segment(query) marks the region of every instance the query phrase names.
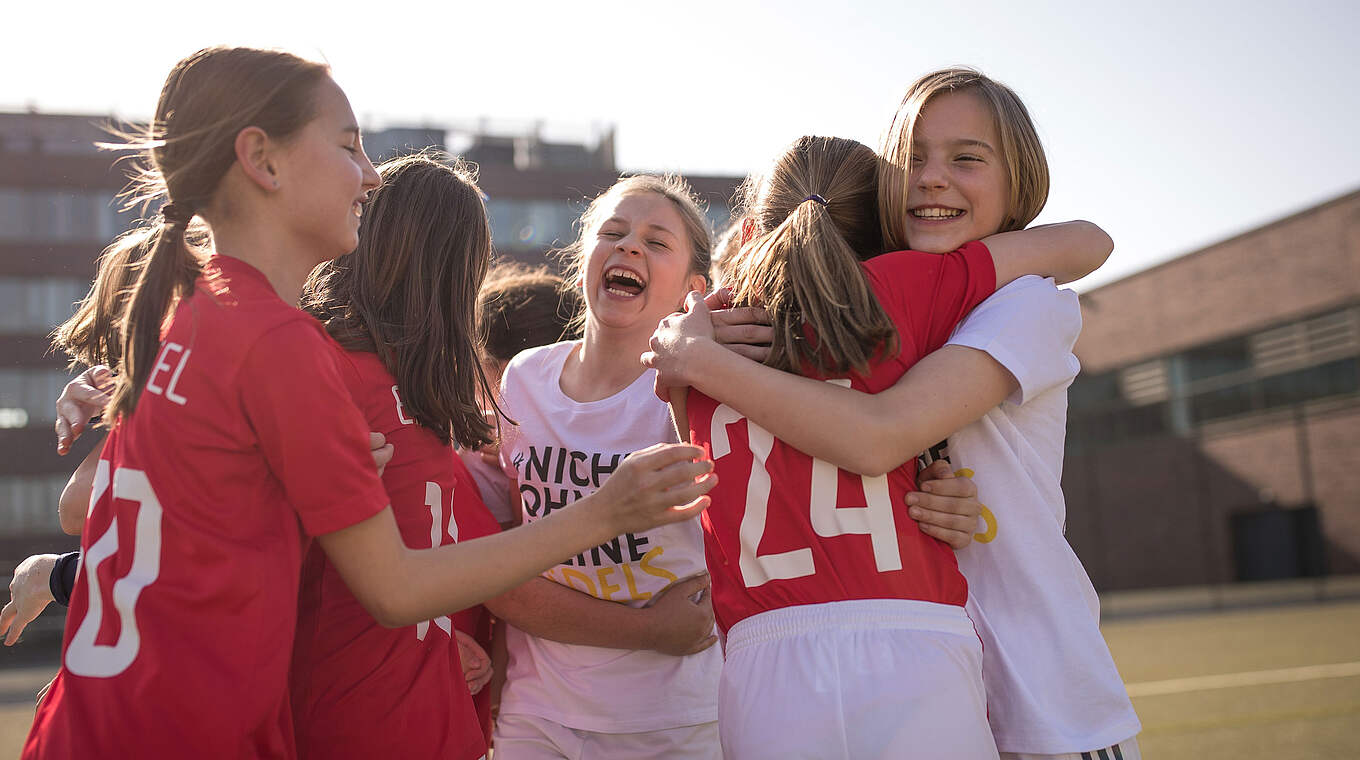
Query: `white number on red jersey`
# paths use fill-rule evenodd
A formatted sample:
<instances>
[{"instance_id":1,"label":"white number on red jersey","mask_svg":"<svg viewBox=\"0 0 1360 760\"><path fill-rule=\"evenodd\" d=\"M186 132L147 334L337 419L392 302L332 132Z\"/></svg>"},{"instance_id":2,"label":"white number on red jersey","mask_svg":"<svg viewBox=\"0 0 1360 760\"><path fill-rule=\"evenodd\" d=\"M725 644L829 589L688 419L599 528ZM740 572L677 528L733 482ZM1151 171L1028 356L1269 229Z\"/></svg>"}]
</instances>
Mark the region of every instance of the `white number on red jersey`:
<instances>
[{"instance_id":1,"label":"white number on red jersey","mask_svg":"<svg viewBox=\"0 0 1360 760\"><path fill-rule=\"evenodd\" d=\"M770 432L724 404L718 406L712 417L710 438L713 458L718 459L731 452L727 426L745 419L752 462L744 510L739 529L740 555L739 564L746 587L756 587L773 580L798 578L813 575L816 569L811 548L807 547L768 555L759 554L759 546L767 526L771 480L766 464L775 440ZM849 534L869 535L878 572L900 570L902 566L887 476L861 476L866 506L838 506L839 469L828 461L812 458L812 481L809 485L810 523L817 535L828 538ZM831 380L837 384L848 386L849 380Z\"/></svg>"},{"instance_id":2,"label":"white number on red jersey","mask_svg":"<svg viewBox=\"0 0 1360 760\"><path fill-rule=\"evenodd\" d=\"M430 543L431 548L443 546L442 534L444 533L443 520L447 503L448 525L448 535L450 540L456 542L458 537L458 531L452 508L453 490L451 488L447 502L443 497L442 489L437 483L426 481L425 505L430 509L431 518ZM449 616L439 616L432 621L448 635L452 636L452 623ZM416 627L417 640L423 641L428 633L431 621L420 621Z\"/></svg>"},{"instance_id":3,"label":"white number on red jersey","mask_svg":"<svg viewBox=\"0 0 1360 760\"><path fill-rule=\"evenodd\" d=\"M143 471L127 468L118 468L111 477L108 460L101 460L97 466L91 497L91 510L108 489L112 480L113 498L138 502L138 509L134 532L133 559L127 575L115 581L107 594L119 618L119 634L113 645L94 643L102 625L106 590L102 588L98 573L99 566L118 552L118 518L114 518L106 530L90 547L83 557L80 572L84 574L88 588L88 608L66 652L65 665L71 673L85 677L108 678L124 672L137 657L140 647L140 633L135 615L135 606L142 591L158 578L160 568L162 507Z\"/></svg>"}]
</instances>

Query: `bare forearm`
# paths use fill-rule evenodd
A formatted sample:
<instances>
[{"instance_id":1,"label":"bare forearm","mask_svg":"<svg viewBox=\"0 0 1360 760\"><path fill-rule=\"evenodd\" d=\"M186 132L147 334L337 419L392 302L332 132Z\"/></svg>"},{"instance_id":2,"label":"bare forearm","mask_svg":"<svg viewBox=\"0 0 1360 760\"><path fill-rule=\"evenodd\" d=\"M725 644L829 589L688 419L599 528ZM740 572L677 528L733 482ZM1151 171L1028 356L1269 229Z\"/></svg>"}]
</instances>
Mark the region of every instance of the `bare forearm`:
<instances>
[{"instance_id":1,"label":"bare forearm","mask_svg":"<svg viewBox=\"0 0 1360 760\"><path fill-rule=\"evenodd\" d=\"M1078 220L1069 222L1037 226L1023 230L1002 233L987 237L982 241L992 253L999 287L1025 274L1035 274L1054 278L1060 284L1077 280L1089 274L1103 264L1113 250L1114 242L1104 230L1090 222Z\"/></svg>"},{"instance_id":2,"label":"bare forearm","mask_svg":"<svg viewBox=\"0 0 1360 760\"><path fill-rule=\"evenodd\" d=\"M711 342L694 348L703 352L693 364L704 369L690 380L696 388L735 409L795 448L845 469L865 475L878 475L893 469L1000 403L1014 389L1014 378L983 352L950 345L918 362L895 386L873 395L788 373L749 361Z\"/></svg>"},{"instance_id":3,"label":"bare forearm","mask_svg":"<svg viewBox=\"0 0 1360 760\"><path fill-rule=\"evenodd\" d=\"M380 623L396 628L470 607L506 592L565 559L600 544L616 535L607 523L597 520L586 498L564 510L512 531L433 549L415 550L404 547L389 509L357 525L317 538L356 596Z\"/></svg>"},{"instance_id":4,"label":"bare forearm","mask_svg":"<svg viewBox=\"0 0 1360 760\"><path fill-rule=\"evenodd\" d=\"M496 616L528 634L563 643L625 649L650 649L656 644L647 610L599 599L540 577L486 602L486 607Z\"/></svg>"}]
</instances>

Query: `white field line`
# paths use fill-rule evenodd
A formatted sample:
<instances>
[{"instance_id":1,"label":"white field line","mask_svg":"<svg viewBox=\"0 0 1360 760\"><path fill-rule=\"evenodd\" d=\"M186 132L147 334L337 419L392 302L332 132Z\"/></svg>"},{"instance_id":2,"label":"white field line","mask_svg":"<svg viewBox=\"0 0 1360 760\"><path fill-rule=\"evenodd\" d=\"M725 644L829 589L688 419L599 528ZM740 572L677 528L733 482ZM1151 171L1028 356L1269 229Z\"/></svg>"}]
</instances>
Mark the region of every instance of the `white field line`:
<instances>
[{"instance_id":1,"label":"white field line","mask_svg":"<svg viewBox=\"0 0 1360 760\"><path fill-rule=\"evenodd\" d=\"M1164 695L1209 690L1347 677L1360 676L1360 662L1349 662L1259 671L1222 674L1133 683L1125 685L1130 697L1140 697Z\"/></svg>"}]
</instances>

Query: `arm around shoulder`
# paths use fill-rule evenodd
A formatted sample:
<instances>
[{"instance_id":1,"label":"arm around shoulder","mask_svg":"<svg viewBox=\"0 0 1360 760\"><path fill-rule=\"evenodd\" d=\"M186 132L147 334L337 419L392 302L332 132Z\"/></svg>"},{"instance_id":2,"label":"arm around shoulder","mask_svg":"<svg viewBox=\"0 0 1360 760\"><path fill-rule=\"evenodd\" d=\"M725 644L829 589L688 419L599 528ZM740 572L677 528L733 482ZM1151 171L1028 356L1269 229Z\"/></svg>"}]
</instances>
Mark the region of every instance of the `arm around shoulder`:
<instances>
[{"instance_id":1,"label":"arm around shoulder","mask_svg":"<svg viewBox=\"0 0 1360 760\"><path fill-rule=\"evenodd\" d=\"M1105 231L1091 222L1078 220L1068 222L1038 226L1023 230L1007 232L987 237L982 241L991 252L996 270L996 284L997 288L1025 274L1036 274L1054 278L1060 284L1074 281L1091 273L1104 263L1113 250L1114 242Z\"/></svg>"}]
</instances>

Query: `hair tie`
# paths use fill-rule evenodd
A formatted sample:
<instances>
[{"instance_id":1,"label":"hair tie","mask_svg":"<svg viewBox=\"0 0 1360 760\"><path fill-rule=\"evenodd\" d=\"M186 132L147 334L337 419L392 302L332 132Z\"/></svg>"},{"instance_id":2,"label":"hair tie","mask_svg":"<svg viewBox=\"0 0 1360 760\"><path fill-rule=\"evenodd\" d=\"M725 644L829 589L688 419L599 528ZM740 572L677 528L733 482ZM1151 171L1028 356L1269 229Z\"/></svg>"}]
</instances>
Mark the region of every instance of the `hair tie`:
<instances>
[{"instance_id":1,"label":"hair tie","mask_svg":"<svg viewBox=\"0 0 1360 760\"><path fill-rule=\"evenodd\" d=\"M169 224L181 226L187 226L195 215L196 212L189 208L173 203L167 203L161 208L160 212L164 220Z\"/></svg>"},{"instance_id":2,"label":"hair tie","mask_svg":"<svg viewBox=\"0 0 1360 760\"><path fill-rule=\"evenodd\" d=\"M806 197L803 202L814 201L818 203L824 207L828 207L828 201L824 197L819 194L813 194Z\"/></svg>"}]
</instances>

